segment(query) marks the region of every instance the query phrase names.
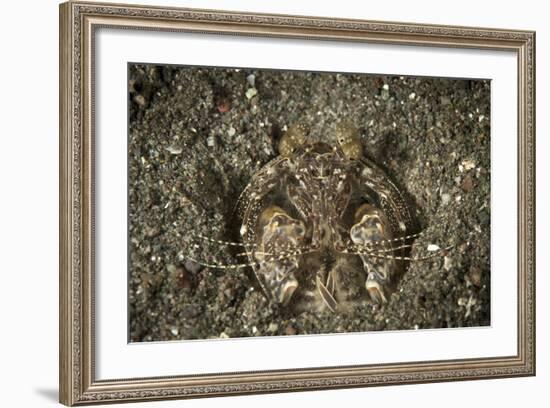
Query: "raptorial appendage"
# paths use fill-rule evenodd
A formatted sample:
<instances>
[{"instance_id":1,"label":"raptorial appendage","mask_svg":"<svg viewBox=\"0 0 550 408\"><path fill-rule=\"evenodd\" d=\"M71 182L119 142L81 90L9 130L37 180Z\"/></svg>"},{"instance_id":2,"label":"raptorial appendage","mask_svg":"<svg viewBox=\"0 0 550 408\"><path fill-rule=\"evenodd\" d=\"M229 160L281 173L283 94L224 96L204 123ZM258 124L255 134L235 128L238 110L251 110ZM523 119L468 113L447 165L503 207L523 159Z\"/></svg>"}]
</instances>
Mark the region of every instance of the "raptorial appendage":
<instances>
[{"instance_id":1,"label":"raptorial appendage","mask_svg":"<svg viewBox=\"0 0 550 408\"><path fill-rule=\"evenodd\" d=\"M371 298L378 303L387 302L389 289L393 286L399 268L398 261L391 256L397 250L394 246L393 235L389 221L383 212L379 209L369 204L364 204L356 210L355 219L356 222L351 229L350 236L353 243L357 245L365 251L359 255L363 263L367 277L365 286ZM376 253L391 255L388 257L376 257L369 253L373 248Z\"/></svg>"},{"instance_id":2,"label":"raptorial appendage","mask_svg":"<svg viewBox=\"0 0 550 408\"><path fill-rule=\"evenodd\" d=\"M273 206L265 209L260 216L259 225L259 245L252 251L251 256L258 262L257 275L266 291L276 302L285 305L289 302L299 283L296 277L299 267L300 248L303 243L305 235L305 227L303 221L291 218L281 207Z\"/></svg>"}]
</instances>

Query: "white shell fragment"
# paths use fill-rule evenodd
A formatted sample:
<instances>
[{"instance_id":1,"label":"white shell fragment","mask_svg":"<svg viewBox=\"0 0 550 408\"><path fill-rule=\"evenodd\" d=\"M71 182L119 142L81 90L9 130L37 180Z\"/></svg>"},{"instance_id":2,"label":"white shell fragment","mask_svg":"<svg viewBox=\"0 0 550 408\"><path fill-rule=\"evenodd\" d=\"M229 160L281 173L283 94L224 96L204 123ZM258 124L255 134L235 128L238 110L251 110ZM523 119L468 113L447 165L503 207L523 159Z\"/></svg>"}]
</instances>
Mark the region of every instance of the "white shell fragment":
<instances>
[{"instance_id":1,"label":"white shell fragment","mask_svg":"<svg viewBox=\"0 0 550 408\"><path fill-rule=\"evenodd\" d=\"M255 75L251 74L249 75L248 75L246 79L249 85L253 87L255 86Z\"/></svg>"},{"instance_id":2,"label":"white shell fragment","mask_svg":"<svg viewBox=\"0 0 550 408\"><path fill-rule=\"evenodd\" d=\"M441 248L438 245L434 244L429 244L427 248L427 250L431 252L439 250Z\"/></svg>"},{"instance_id":3,"label":"white shell fragment","mask_svg":"<svg viewBox=\"0 0 550 408\"><path fill-rule=\"evenodd\" d=\"M177 155L182 153L183 149L180 147L170 145L164 149L166 150L170 153L174 155Z\"/></svg>"},{"instance_id":4,"label":"white shell fragment","mask_svg":"<svg viewBox=\"0 0 550 408\"><path fill-rule=\"evenodd\" d=\"M451 270L452 266L453 268L453 263L452 258L445 256L444 259L444 269L447 271Z\"/></svg>"},{"instance_id":5,"label":"white shell fragment","mask_svg":"<svg viewBox=\"0 0 550 408\"><path fill-rule=\"evenodd\" d=\"M246 92L245 96L246 94L247 99L251 99L258 94L256 88L249 88Z\"/></svg>"},{"instance_id":6,"label":"white shell fragment","mask_svg":"<svg viewBox=\"0 0 550 408\"><path fill-rule=\"evenodd\" d=\"M461 172L463 171L467 171L472 169L475 168L476 164L473 160L467 159L462 161L461 165L459 165L459 168Z\"/></svg>"}]
</instances>

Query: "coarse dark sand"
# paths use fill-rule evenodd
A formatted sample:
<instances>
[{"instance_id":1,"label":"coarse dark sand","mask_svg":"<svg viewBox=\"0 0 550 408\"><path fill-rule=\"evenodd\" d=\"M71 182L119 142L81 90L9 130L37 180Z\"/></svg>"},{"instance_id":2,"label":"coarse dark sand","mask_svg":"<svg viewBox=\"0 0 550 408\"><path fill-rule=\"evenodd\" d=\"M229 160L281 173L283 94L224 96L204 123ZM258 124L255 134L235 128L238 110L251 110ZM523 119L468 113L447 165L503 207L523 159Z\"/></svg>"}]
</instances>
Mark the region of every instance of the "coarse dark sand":
<instances>
[{"instance_id":1,"label":"coarse dark sand","mask_svg":"<svg viewBox=\"0 0 550 408\"><path fill-rule=\"evenodd\" d=\"M129 139L128 154L129 184L129 337L132 342L237 337L482 326L490 325L490 81L349 74L163 66L129 64ZM221 240L237 240L239 225L233 211L236 200L255 172L277 155L277 141L286 127L299 121L308 123L316 135L329 135L341 119L350 120L360 131L366 154L375 160L415 203L418 219L424 231L412 250L412 256L425 254L428 245L455 246L445 255L423 262L412 262L386 305L379 307L366 300L349 314L308 312L297 314L267 302L250 269L229 270L202 268L187 257L210 258L228 264L237 262L233 253L218 244L197 239L198 234Z\"/></svg>"}]
</instances>

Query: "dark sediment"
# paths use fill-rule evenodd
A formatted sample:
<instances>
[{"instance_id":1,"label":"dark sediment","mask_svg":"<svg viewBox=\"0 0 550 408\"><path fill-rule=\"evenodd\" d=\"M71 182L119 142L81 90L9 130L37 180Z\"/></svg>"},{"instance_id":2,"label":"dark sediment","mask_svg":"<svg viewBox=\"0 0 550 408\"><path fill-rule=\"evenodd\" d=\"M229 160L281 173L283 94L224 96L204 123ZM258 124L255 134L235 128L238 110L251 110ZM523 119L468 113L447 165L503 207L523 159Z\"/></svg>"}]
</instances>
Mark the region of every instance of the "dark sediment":
<instances>
[{"instance_id":1,"label":"dark sediment","mask_svg":"<svg viewBox=\"0 0 550 408\"><path fill-rule=\"evenodd\" d=\"M490 81L268 71L132 65L129 70L129 273L130 341L144 341L367 331L481 326L490 324ZM239 226L233 212L237 198L255 172L277 155L276 145L285 127L300 120L309 124L316 135L329 134L340 119L348 119L360 129L366 154L387 170L391 177L415 203L424 235L416 241L411 255L424 255L429 244L456 246L445 255L426 262L412 262L387 304L379 308L366 301L350 314L335 314L331 312L295 314L267 302L250 271L201 268L188 260L188 256L231 264L237 262L233 253L216 243L197 240L197 234L223 240L237 240Z\"/></svg>"}]
</instances>

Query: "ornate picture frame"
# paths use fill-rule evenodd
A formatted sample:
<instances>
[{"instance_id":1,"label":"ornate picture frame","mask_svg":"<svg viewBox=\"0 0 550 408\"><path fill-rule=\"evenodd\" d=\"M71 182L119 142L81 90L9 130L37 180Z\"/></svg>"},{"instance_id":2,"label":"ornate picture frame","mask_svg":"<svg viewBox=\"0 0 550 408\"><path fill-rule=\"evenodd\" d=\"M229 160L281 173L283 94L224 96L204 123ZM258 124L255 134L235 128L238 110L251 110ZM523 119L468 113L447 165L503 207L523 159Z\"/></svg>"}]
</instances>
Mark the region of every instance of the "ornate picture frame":
<instances>
[{"instance_id":1,"label":"ornate picture frame","mask_svg":"<svg viewBox=\"0 0 550 408\"><path fill-rule=\"evenodd\" d=\"M526 376L535 375L535 32L524 31L354 20L126 5L110 5L82 2L68 2L60 5L60 341L60 401L67 405L137 401L324 389ZM151 32L196 33L261 38L319 40L340 43L366 43L401 46L436 47L452 50L502 51L515 54L517 61L517 266L517 352L511 355L375 364L362 364L282 369L190 374L170 376L141 376L107 379L97 377L96 318L96 268L95 193L99 187L96 183L95 61L96 31L102 28Z\"/></svg>"}]
</instances>

